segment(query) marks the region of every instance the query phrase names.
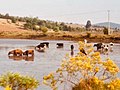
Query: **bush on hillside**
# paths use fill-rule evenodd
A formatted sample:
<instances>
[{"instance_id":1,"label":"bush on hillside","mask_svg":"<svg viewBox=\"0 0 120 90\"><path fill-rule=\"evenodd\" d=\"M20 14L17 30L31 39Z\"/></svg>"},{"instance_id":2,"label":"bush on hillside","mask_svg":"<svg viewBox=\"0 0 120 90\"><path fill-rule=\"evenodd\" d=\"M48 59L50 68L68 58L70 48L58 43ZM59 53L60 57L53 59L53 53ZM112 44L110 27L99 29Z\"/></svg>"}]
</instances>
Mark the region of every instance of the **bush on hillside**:
<instances>
[{"instance_id":1,"label":"bush on hillside","mask_svg":"<svg viewBox=\"0 0 120 90\"><path fill-rule=\"evenodd\" d=\"M40 29L43 33L45 36L48 30L48 28L43 26L43 27L40 28Z\"/></svg>"}]
</instances>

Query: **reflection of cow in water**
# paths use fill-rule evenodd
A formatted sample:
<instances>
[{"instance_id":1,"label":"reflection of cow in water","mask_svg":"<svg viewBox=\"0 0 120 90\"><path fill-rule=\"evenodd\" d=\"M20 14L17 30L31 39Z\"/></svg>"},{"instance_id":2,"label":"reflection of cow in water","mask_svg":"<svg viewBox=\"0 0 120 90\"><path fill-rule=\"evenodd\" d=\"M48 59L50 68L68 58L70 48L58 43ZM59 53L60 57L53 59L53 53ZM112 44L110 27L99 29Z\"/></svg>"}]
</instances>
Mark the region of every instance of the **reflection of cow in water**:
<instances>
[{"instance_id":1,"label":"reflection of cow in water","mask_svg":"<svg viewBox=\"0 0 120 90\"><path fill-rule=\"evenodd\" d=\"M63 48L63 43L57 43L56 46L57 44L57 48Z\"/></svg>"},{"instance_id":2,"label":"reflection of cow in water","mask_svg":"<svg viewBox=\"0 0 120 90\"><path fill-rule=\"evenodd\" d=\"M23 56L24 55L28 56L31 55L33 56L34 54L34 50L25 50L27 51L23 52Z\"/></svg>"},{"instance_id":3,"label":"reflection of cow in water","mask_svg":"<svg viewBox=\"0 0 120 90\"><path fill-rule=\"evenodd\" d=\"M34 56L25 56L22 58L26 61L34 61Z\"/></svg>"},{"instance_id":4,"label":"reflection of cow in water","mask_svg":"<svg viewBox=\"0 0 120 90\"><path fill-rule=\"evenodd\" d=\"M18 56L22 56L23 52L23 51L19 49L15 49L15 50L10 51L9 50L8 55Z\"/></svg>"},{"instance_id":5,"label":"reflection of cow in water","mask_svg":"<svg viewBox=\"0 0 120 90\"><path fill-rule=\"evenodd\" d=\"M12 59L16 61L20 61L24 58L22 56L18 56L12 55L14 56L8 56L10 60L11 59Z\"/></svg>"},{"instance_id":6,"label":"reflection of cow in water","mask_svg":"<svg viewBox=\"0 0 120 90\"><path fill-rule=\"evenodd\" d=\"M25 60L26 61L34 61L34 56L23 56L25 57L21 56L8 56L10 60L11 59L17 61Z\"/></svg>"}]
</instances>

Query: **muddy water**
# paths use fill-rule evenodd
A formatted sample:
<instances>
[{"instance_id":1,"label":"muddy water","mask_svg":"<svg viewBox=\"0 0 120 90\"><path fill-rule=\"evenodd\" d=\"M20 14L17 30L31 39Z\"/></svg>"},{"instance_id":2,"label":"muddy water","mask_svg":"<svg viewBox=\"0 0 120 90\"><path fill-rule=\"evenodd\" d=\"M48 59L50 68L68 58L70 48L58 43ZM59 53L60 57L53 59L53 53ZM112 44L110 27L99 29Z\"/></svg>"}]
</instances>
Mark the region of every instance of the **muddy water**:
<instances>
[{"instance_id":1,"label":"muddy water","mask_svg":"<svg viewBox=\"0 0 120 90\"><path fill-rule=\"evenodd\" d=\"M35 53L34 57L26 58L28 59L15 57L14 58L12 57L9 58L8 56L8 52L14 49L22 49L24 51L30 49L34 49L35 46L44 41L40 40L30 40L10 39L0 39L0 75L10 71L11 72L18 72L24 75L28 75L33 76L39 80L41 83L43 76L48 74L49 72L54 71L59 67L61 61L65 56L66 54L70 54L70 46L72 43L75 47L74 52L74 56L78 51L78 46L77 42L67 41L46 41L49 42L49 46L44 53L36 51L35 49L34 53ZM116 62L119 66L120 68L120 44L115 44L113 50L113 52L110 52L109 55L110 58ZM41 85L41 86L36 89L39 90L49 90L51 89L45 86ZM56 43L64 43L64 47L62 48L56 48ZM102 57L103 59L107 57L106 55L102 55ZM0 88L0 90L4 90L2 89Z\"/></svg>"}]
</instances>

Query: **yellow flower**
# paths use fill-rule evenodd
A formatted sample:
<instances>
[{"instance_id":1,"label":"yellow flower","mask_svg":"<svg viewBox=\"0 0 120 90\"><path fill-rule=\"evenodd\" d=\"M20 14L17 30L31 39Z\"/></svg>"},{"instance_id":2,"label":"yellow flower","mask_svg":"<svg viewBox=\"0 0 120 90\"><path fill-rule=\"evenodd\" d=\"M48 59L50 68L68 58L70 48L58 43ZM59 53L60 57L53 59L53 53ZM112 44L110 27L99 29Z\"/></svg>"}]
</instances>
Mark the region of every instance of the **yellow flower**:
<instances>
[{"instance_id":1,"label":"yellow flower","mask_svg":"<svg viewBox=\"0 0 120 90\"><path fill-rule=\"evenodd\" d=\"M12 90L10 86L8 84L5 88L5 90Z\"/></svg>"},{"instance_id":2,"label":"yellow flower","mask_svg":"<svg viewBox=\"0 0 120 90\"><path fill-rule=\"evenodd\" d=\"M91 55L92 56L100 56L100 53L98 52L96 52Z\"/></svg>"},{"instance_id":3,"label":"yellow flower","mask_svg":"<svg viewBox=\"0 0 120 90\"><path fill-rule=\"evenodd\" d=\"M98 72L100 68L98 67L96 67L95 70L95 72Z\"/></svg>"},{"instance_id":4,"label":"yellow flower","mask_svg":"<svg viewBox=\"0 0 120 90\"><path fill-rule=\"evenodd\" d=\"M110 85L106 86L112 90L114 90L114 86L112 84L108 84Z\"/></svg>"},{"instance_id":5,"label":"yellow flower","mask_svg":"<svg viewBox=\"0 0 120 90\"><path fill-rule=\"evenodd\" d=\"M87 50L87 53L91 53L94 49L95 48L91 48Z\"/></svg>"},{"instance_id":6,"label":"yellow flower","mask_svg":"<svg viewBox=\"0 0 120 90\"><path fill-rule=\"evenodd\" d=\"M90 48L91 47L94 45L90 44L86 44L86 47Z\"/></svg>"},{"instance_id":7,"label":"yellow flower","mask_svg":"<svg viewBox=\"0 0 120 90\"><path fill-rule=\"evenodd\" d=\"M45 80L43 80L43 84L48 85L47 81Z\"/></svg>"},{"instance_id":8,"label":"yellow flower","mask_svg":"<svg viewBox=\"0 0 120 90\"><path fill-rule=\"evenodd\" d=\"M46 76L43 77L44 80L48 80L50 77Z\"/></svg>"}]
</instances>

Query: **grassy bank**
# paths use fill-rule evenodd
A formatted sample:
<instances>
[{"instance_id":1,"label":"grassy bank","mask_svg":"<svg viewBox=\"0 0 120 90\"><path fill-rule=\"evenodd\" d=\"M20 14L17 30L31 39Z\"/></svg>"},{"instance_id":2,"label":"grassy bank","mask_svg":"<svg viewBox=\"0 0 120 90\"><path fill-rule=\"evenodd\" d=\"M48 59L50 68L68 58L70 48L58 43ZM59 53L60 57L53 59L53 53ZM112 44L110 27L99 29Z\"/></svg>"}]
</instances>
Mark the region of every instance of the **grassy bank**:
<instances>
[{"instance_id":1,"label":"grassy bank","mask_svg":"<svg viewBox=\"0 0 120 90\"><path fill-rule=\"evenodd\" d=\"M21 32L17 31L1 31L0 34L0 38L5 38L9 39L7 38L14 39L30 39L45 40L67 40L74 41L78 41L86 39L90 42L110 42L119 43L120 41L120 35L119 33L115 34L107 35L101 34L97 33L99 34L82 32L84 33L79 32L49 32L45 34L44 34L41 32L23 30L22 32L20 31Z\"/></svg>"}]
</instances>

